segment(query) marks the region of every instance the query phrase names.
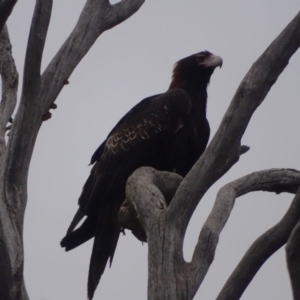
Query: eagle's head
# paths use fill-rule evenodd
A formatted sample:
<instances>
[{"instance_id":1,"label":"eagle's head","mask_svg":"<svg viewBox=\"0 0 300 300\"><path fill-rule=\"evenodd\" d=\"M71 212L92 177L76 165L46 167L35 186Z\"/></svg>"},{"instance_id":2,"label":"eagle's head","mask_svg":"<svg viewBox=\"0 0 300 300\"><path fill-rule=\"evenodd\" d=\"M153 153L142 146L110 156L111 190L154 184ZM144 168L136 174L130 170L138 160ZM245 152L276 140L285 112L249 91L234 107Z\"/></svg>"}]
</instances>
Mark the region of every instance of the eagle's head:
<instances>
[{"instance_id":1,"label":"eagle's head","mask_svg":"<svg viewBox=\"0 0 300 300\"><path fill-rule=\"evenodd\" d=\"M210 80L211 75L216 67L221 67L223 62L221 57L215 55L208 51L201 51L201 52L191 55L180 60L175 64L173 71L173 75L171 84L169 88L173 88L188 84L189 85L203 85L207 86Z\"/></svg>"},{"instance_id":2,"label":"eagle's head","mask_svg":"<svg viewBox=\"0 0 300 300\"><path fill-rule=\"evenodd\" d=\"M223 63L222 58L219 56L217 56L208 51L202 51L202 52L195 54L189 57L189 58L196 59L196 63L200 66L202 66L206 68L214 68L219 67L221 68Z\"/></svg>"}]
</instances>

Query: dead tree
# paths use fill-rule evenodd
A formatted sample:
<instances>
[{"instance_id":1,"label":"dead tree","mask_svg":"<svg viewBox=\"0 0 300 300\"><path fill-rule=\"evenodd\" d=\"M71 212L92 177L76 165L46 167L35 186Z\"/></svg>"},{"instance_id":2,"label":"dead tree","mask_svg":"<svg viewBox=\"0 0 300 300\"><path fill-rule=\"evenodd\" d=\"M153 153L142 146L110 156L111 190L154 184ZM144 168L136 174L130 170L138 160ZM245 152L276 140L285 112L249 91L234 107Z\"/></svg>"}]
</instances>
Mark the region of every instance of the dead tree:
<instances>
[{"instance_id":1,"label":"dead tree","mask_svg":"<svg viewBox=\"0 0 300 300\"><path fill-rule=\"evenodd\" d=\"M27 197L27 180L29 166L37 135L43 121L50 117L49 109L53 108L54 102L75 68L101 34L105 31L117 25L127 19L140 8L145 0L124 0L114 5L110 4L108 0L87 0L78 21L73 31L41 75L41 64L52 7L52 0L37 0L36 3L29 36L25 61L23 88L19 106L12 124L7 143L4 138L16 104L16 95L18 83L18 75L12 57L8 33L6 27L1 31L0 66L2 82L2 96L0 116L0 255L0 279L1 283L0 292L0 299L28 299L23 279L23 264L24 260L23 247L23 223ZM5 0L0 3L2 7L6 2L8 11L4 14L0 13L1 20L4 24L16 2Z\"/></svg>"},{"instance_id":2,"label":"dead tree","mask_svg":"<svg viewBox=\"0 0 300 300\"><path fill-rule=\"evenodd\" d=\"M299 211L300 207L298 187L300 182L299 172L295 170L267 170L248 175L229 184L220 190L213 209L200 233L191 263L184 262L182 251L183 241L187 226L194 210L210 186L228 171L238 160L241 153L240 142L253 113L263 100L274 83L300 45L300 13L286 28L254 64L242 82L215 136L205 152L188 175L182 180L175 175L168 173L161 173L149 168L137 170L127 182L127 208L119 213L126 223L130 219L137 223L136 235L143 234L149 245L149 276L148 299L192 299L202 282L214 257L219 235L229 217L236 198L251 191L264 190L279 193L285 191L297 194L288 211L281 221L258 239L248 251L220 293L218 299L238 299L259 268L270 255L287 242L288 262L295 298L299 297L299 261L297 252L299 240ZM0 104L0 280L0 299L24 300L28 298L23 279L23 222L27 199L27 183L28 171L37 135L43 121L52 116L48 110L55 107L54 102L77 65L102 33L127 19L141 7L143 0L124 0L114 5L110 4L108 0L87 0L77 24L73 31L42 74L40 68L52 7L52 0L37 0L32 21L25 62L23 87L21 97L14 120L11 119L17 103L18 74L12 56L7 28L3 27L15 4L16 0L1 0L0 5L0 70L2 82L2 100ZM4 136L9 129L9 137ZM128 206L131 210L128 217ZM171 199L170 205L165 204Z\"/></svg>"},{"instance_id":3,"label":"dead tree","mask_svg":"<svg viewBox=\"0 0 300 300\"><path fill-rule=\"evenodd\" d=\"M274 252L287 243L287 259L295 300L300 298L299 279L300 274L298 247L299 243L300 193L298 189L300 182L299 172L295 170L281 169L272 169L251 174L226 185L219 191L215 204L200 233L191 262L187 263L183 257L183 241L188 224L195 209L211 185L227 172L238 161L241 154L241 139L254 112L263 101L270 89L286 66L292 55L296 52L300 45L300 13L297 15L271 44L253 65L242 81L226 113L218 130L204 153L186 177L179 183L177 176L158 172L150 168L141 168L134 172L127 182L126 193L127 198L126 205L121 208L120 214L124 225L134 222L140 224L130 228L137 237L147 237L148 247L148 299L193 299L207 272L213 260L220 233L228 220L236 198L252 191L287 192L296 194L291 206L279 223L266 232L254 242L228 280L219 295L218 300L226 300L239 299L242 294L261 266ZM168 207L166 203L165 194L173 191L176 183L180 184ZM165 176L167 181L171 183L169 188L164 185L158 184Z\"/></svg>"}]
</instances>

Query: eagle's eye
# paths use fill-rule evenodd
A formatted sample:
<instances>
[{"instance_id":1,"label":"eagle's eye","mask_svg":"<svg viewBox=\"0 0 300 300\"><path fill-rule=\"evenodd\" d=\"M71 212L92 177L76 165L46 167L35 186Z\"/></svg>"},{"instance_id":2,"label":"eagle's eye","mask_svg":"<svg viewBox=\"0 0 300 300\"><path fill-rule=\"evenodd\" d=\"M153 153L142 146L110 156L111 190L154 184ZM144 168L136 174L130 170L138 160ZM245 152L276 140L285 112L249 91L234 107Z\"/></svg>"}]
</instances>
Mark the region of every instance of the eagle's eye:
<instances>
[{"instance_id":1,"label":"eagle's eye","mask_svg":"<svg viewBox=\"0 0 300 300\"><path fill-rule=\"evenodd\" d=\"M201 51L200 53L196 54L197 61L199 64L203 64L203 63L207 57L208 57L212 54L208 51Z\"/></svg>"}]
</instances>

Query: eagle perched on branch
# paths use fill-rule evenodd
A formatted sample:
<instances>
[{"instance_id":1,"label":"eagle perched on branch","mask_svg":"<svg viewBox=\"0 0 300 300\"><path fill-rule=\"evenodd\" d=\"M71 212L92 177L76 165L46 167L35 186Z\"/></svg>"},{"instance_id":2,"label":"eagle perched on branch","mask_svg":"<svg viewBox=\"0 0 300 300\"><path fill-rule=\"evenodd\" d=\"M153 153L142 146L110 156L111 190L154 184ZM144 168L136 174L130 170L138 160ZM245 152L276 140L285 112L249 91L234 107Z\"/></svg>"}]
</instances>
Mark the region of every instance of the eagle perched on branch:
<instances>
[{"instance_id":1,"label":"eagle perched on branch","mask_svg":"<svg viewBox=\"0 0 300 300\"><path fill-rule=\"evenodd\" d=\"M209 138L210 130L206 117L207 87L214 69L222 66L222 59L206 50L179 60L175 65L171 83L168 90L164 93L145 98L135 106L119 121L93 155L91 159L92 169L79 198L79 207L61 243L67 252L95 236L90 264L88 282L88 298L91 300L108 261L112 262L121 229L117 220L118 211L125 198L125 185L128 178L136 169L142 166L149 166L158 170L175 172L184 177L205 150ZM87 217L79 228L75 228L85 216Z\"/></svg>"}]
</instances>

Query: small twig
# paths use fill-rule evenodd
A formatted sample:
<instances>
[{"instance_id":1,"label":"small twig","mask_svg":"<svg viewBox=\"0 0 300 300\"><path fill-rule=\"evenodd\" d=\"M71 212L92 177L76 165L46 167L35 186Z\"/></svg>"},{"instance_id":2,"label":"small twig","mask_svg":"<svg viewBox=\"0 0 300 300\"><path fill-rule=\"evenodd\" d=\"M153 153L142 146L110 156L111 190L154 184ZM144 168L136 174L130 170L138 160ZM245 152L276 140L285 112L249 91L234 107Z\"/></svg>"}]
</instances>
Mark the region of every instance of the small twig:
<instances>
[{"instance_id":1,"label":"small twig","mask_svg":"<svg viewBox=\"0 0 300 300\"><path fill-rule=\"evenodd\" d=\"M246 145L242 145L240 148L240 155L241 155L249 151L250 149L250 147Z\"/></svg>"},{"instance_id":2,"label":"small twig","mask_svg":"<svg viewBox=\"0 0 300 300\"><path fill-rule=\"evenodd\" d=\"M87 0L77 24L71 34L47 67L42 76L42 82L46 85L45 87L49 92L45 94L42 100L43 106L43 113L46 113L50 105L57 97L64 85L69 84L68 80L75 68L91 47L99 36L105 31L121 23L136 13L146 0L123 0L113 5L107 0Z\"/></svg>"},{"instance_id":3,"label":"small twig","mask_svg":"<svg viewBox=\"0 0 300 300\"><path fill-rule=\"evenodd\" d=\"M52 112L51 114L49 110L47 113L46 113L42 116L42 120L43 122L48 120L52 118Z\"/></svg>"},{"instance_id":4,"label":"small twig","mask_svg":"<svg viewBox=\"0 0 300 300\"><path fill-rule=\"evenodd\" d=\"M50 105L49 109L53 109L53 110L57 109L57 104L54 103L54 102Z\"/></svg>"}]
</instances>

